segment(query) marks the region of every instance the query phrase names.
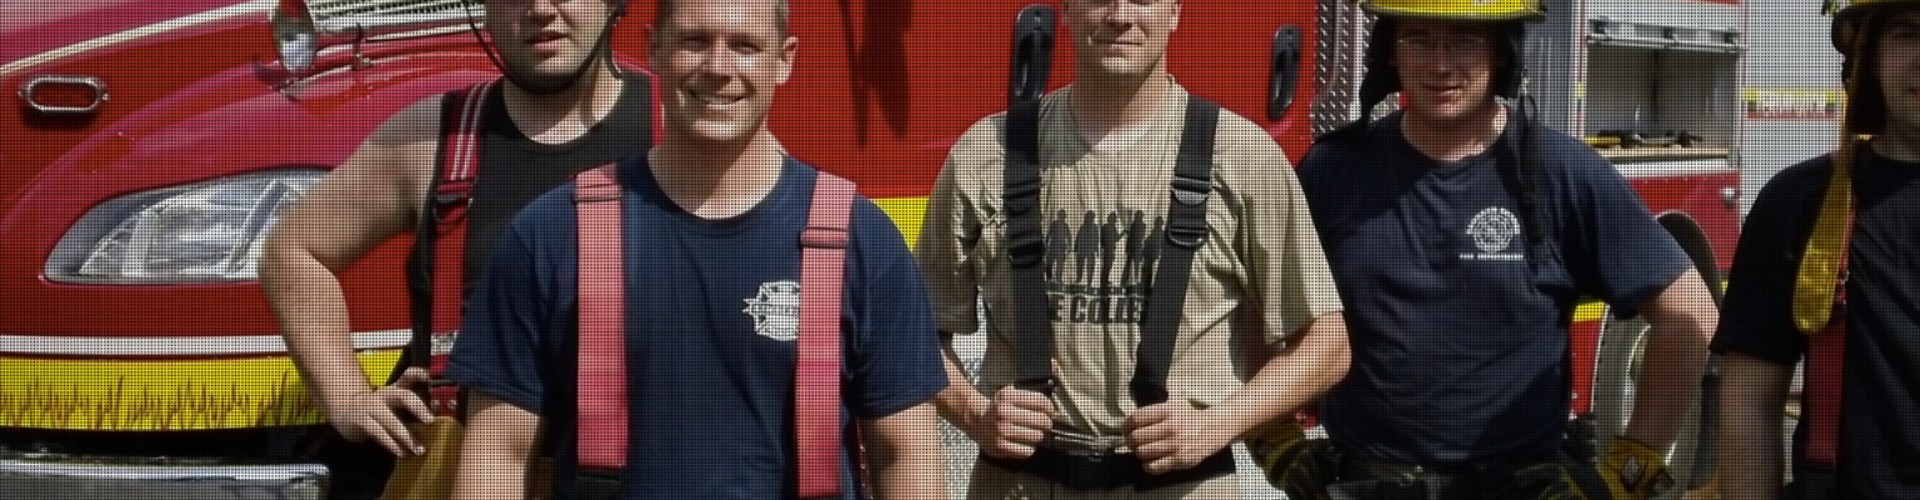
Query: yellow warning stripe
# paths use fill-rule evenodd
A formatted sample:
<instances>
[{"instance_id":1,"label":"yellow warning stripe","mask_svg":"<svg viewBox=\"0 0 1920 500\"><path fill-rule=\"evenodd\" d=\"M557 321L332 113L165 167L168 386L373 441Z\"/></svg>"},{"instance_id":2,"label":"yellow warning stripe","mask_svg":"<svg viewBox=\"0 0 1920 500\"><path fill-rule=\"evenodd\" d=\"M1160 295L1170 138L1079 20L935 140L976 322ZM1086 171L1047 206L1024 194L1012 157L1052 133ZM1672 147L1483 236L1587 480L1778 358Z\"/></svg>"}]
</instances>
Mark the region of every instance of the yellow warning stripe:
<instances>
[{"instance_id":1,"label":"yellow warning stripe","mask_svg":"<svg viewBox=\"0 0 1920 500\"><path fill-rule=\"evenodd\" d=\"M279 356L189 360L82 359L4 356L0 359L0 404L0 427L114 431L213 430L315 424L323 420L290 358ZM359 360L371 379L383 379L399 357L399 348L360 352Z\"/></svg>"}]
</instances>

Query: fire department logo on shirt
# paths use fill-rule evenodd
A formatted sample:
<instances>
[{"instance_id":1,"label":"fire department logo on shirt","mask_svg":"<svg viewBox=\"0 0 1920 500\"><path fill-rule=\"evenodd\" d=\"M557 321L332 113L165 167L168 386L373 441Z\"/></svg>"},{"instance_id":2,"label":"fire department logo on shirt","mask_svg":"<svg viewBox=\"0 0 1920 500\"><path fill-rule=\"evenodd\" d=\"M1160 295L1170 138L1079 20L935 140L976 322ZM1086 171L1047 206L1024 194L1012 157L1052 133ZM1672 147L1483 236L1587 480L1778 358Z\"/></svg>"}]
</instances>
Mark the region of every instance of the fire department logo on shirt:
<instances>
[{"instance_id":1,"label":"fire department logo on shirt","mask_svg":"<svg viewBox=\"0 0 1920 500\"><path fill-rule=\"evenodd\" d=\"M1501 261L1512 260L1524 260L1524 255L1508 252L1515 238L1521 233L1520 220L1510 211L1501 207L1489 207L1476 214L1467 225L1466 232L1480 253L1464 253L1459 256L1463 260Z\"/></svg>"},{"instance_id":2,"label":"fire department logo on shirt","mask_svg":"<svg viewBox=\"0 0 1920 500\"><path fill-rule=\"evenodd\" d=\"M794 341L797 337L799 321L800 299L800 284L794 281L775 281L761 284L756 297L742 300L747 304L742 312L754 318L756 334L778 341Z\"/></svg>"}]
</instances>

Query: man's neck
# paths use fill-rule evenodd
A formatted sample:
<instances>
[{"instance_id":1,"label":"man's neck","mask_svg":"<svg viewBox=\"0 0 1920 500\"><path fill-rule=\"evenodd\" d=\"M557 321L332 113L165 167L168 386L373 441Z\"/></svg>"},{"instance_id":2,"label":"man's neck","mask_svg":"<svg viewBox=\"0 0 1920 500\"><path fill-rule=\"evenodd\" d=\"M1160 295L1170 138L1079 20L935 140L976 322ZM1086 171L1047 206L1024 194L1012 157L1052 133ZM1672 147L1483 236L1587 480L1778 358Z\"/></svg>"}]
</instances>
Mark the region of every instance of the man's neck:
<instances>
[{"instance_id":1,"label":"man's neck","mask_svg":"<svg viewBox=\"0 0 1920 500\"><path fill-rule=\"evenodd\" d=\"M1509 116L1506 107L1490 99L1483 107L1453 120L1437 121L1423 120L1412 112L1402 112L1401 130L1408 142L1423 154L1436 161L1445 163L1458 161L1484 152L1496 142L1504 130Z\"/></svg>"},{"instance_id":2,"label":"man's neck","mask_svg":"<svg viewBox=\"0 0 1920 500\"><path fill-rule=\"evenodd\" d=\"M1904 163L1920 163L1920 130L1909 130L1903 127L1889 125L1884 133L1874 137L1870 142L1870 146L1875 154L1887 159Z\"/></svg>"},{"instance_id":3,"label":"man's neck","mask_svg":"<svg viewBox=\"0 0 1920 500\"><path fill-rule=\"evenodd\" d=\"M514 124L527 137L537 142L548 144L559 144L574 140L582 136L611 113L618 101L625 83L601 65L589 71L581 80L565 90L549 94L534 94L509 83L504 92L507 111Z\"/></svg>"},{"instance_id":4,"label":"man's neck","mask_svg":"<svg viewBox=\"0 0 1920 500\"><path fill-rule=\"evenodd\" d=\"M1109 139L1121 143L1130 142L1150 125L1154 117L1174 94L1174 85L1170 76L1163 71L1155 70L1142 76L1120 75L1100 75L1083 78L1075 82L1067 104L1074 117L1080 137L1096 149Z\"/></svg>"},{"instance_id":5,"label":"man's neck","mask_svg":"<svg viewBox=\"0 0 1920 500\"><path fill-rule=\"evenodd\" d=\"M648 155L648 164L657 183L673 202L684 210L701 218L718 219L740 215L760 203L779 181L784 155L772 134L763 129L748 140L728 143L715 143L680 137L671 132Z\"/></svg>"}]
</instances>

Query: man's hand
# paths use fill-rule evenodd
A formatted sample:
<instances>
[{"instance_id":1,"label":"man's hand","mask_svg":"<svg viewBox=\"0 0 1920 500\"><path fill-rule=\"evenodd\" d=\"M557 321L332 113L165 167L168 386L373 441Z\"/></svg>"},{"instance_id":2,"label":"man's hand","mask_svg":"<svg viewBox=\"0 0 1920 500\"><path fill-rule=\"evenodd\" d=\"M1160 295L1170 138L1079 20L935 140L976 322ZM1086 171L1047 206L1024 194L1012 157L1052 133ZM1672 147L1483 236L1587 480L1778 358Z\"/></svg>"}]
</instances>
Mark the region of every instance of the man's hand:
<instances>
[{"instance_id":1,"label":"man's hand","mask_svg":"<svg viewBox=\"0 0 1920 500\"><path fill-rule=\"evenodd\" d=\"M1141 460L1149 474L1157 475L1191 468L1230 445L1234 436L1221 430L1226 426L1210 424L1206 413L1194 407L1185 397L1177 393L1167 402L1142 408L1130 415L1123 425L1127 444Z\"/></svg>"},{"instance_id":2,"label":"man's hand","mask_svg":"<svg viewBox=\"0 0 1920 500\"><path fill-rule=\"evenodd\" d=\"M1613 498L1617 500L1633 500L1648 499L1672 489L1677 483L1667 467L1663 454L1647 445L1625 437L1617 437L1598 464L1601 474L1607 482Z\"/></svg>"},{"instance_id":3,"label":"man's hand","mask_svg":"<svg viewBox=\"0 0 1920 500\"><path fill-rule=\"evenodd\" d=\"M343 400L327 404L324 409L331 425L347 440L362 443L370 441L376 442L395 455L424 454L426 450L420 446L399 412L404 411L420 422L431 423L434 417L426 404L409 388L429 383L430 374L423 368L408 368L395 384L351 395Z\"/></svg>"},{"instance_id":4,"label":"man's hand","mask_svg":"<svg viewBox=\"0 0 1920 500\"><path fill-rule=\"evenodd\" d=\"M971 423L966 430L988 456L1010 459L1023 459L1033 456L1036 446L1044 440L1051 429L1053 416L1057 411L1052 402L1046 395L1009 386L997 391L983 412L971 418Z\"/></svg>"}]
</instances>

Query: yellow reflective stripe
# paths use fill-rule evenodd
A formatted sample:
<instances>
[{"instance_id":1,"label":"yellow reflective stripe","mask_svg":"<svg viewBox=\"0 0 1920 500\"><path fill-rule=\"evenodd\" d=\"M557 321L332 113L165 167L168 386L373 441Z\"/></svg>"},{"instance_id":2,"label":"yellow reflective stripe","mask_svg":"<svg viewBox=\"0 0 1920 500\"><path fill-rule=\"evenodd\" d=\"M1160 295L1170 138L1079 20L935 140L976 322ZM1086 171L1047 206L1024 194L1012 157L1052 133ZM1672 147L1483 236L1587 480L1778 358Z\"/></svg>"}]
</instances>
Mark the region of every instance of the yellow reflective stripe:
<instances>
[{"instance_id":1,"label":"yellow reflective stripe","mask_svg":"<svg viewBox=\"0 0 1920 500\"><path fill-rule=\"evenodd\" d=\"M1820 332L1830 323L1838 281L1845 265L1854 213L1854 199L1851 187L1851 173L1854 157L1851 150L1853 140L1842 140L1843 146L1832 155L1833 170L1816 221L1797 274L1792 305L1794 322L1801 333L1811 336ZM1843 126L1843 137L1848 135L1847 127Z\"/></svg>"},{"instance_id":2,"label":"yellow reflective stripe","mask_svg":"<svg viewBox=\"0 0 1920 500\"><path fill-rule=\"evenodd\" d=\"M117 431L167 431L229 429L316 424L323 420L290 358L279 356L215 359L153 360L0 357L0 403L0 427ZM361 351L359 361L372 380L383 380L399 357L400 349Z\"/></svg>"},{"instance_id":3,"label":"yellow reflective stripe","mask_svg":"<svg viewBox=\"0 0 1920 500\"><path fill-rule=\"evenodd\" d=\"M907 244L911 248L917 245L918 237L922 227L927 203L927 197L903 197L897 198L876 199L872 201L890 217L901 232Z\"/></svg>"},{"instance_id":4,"label":"yellow reflective stripe","mask_svg":"<svg viewBox=\"0 0 1920 500\"><path fill-rule=\"evenodd\" d=\"M1588 299L1582 301L1577 307L1573 319L1573 323L1579 323L1593 321L1597 321L1603 318L1607 309L1607 304L1601 301Z\"/></svg>"}]
</instances>

